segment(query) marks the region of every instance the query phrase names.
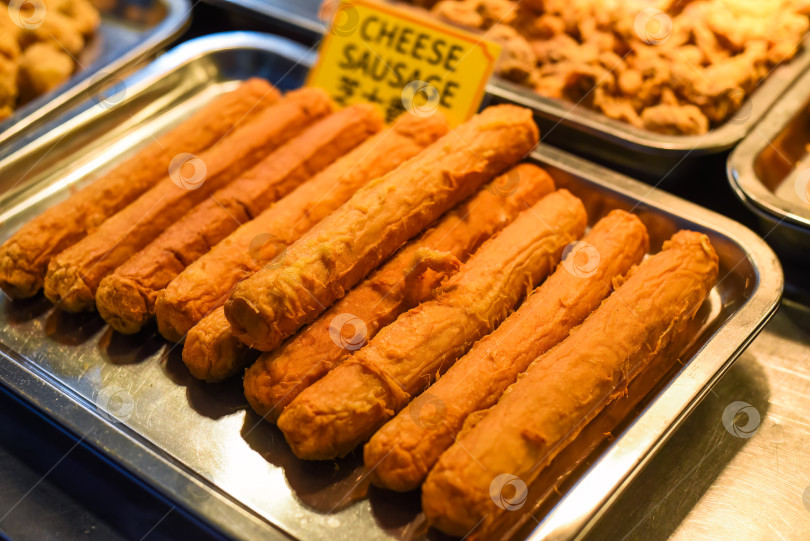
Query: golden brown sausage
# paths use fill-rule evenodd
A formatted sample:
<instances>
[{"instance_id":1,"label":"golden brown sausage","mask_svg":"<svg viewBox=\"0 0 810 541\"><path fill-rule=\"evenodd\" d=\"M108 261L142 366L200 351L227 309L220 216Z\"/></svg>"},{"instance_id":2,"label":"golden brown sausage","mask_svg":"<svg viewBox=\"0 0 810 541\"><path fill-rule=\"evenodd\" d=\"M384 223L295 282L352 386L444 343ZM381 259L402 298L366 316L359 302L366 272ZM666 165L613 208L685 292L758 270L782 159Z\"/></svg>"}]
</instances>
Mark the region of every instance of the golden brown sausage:
<instances>
[{"instance_id":1,"label":"golden brown sausage","mask_svg":"<svg viewBox=\"0 0 810 541\"><path fill-rule=\"evenodd\" d=\"M596 224L582 242L573 243L563 263L529 298L492 333L476 343L467 354L456 362L443 377L412 402L373 436L364 448L364 459L375 485L398 491L408 491L418 488L439 457L453 442L468 415L494 405L503 392L534 359L567 337L572 328L580 324L612 290L613 280L623 275L635 264L639 263L650 246L646 229L638 217L623 211L615 210Z\"/></svg>"},{"instance_id":2,"label":"golden brown sausage","mask_svg":"<svg viewBox=\"0 0 810 541\"><path fill-rule=\"evenodd\" d=\"M303 129L312 119L305 102L297 98L298 93L290 93L280 102L266 108L248 122L240 124L227 136L197 157L184 152L163 165L169 174L131 204L108 219L92 233L51 260L44 284L46 296L65 310L74 312L93 308L95 293L101 280L141 249L194 206L219 188L223 187L249 169L280 144Z\"/></svg>"},{"instance_id":3,"label":"golden brown sausage","mask_svg":"<svg viewBox=\"0 0 810 541\"><path fill-rule=\"evenodd\" d=\"M186 338L183 350L183 361L195 377L209 381L220 381L236 374L247 366L251 358L247 347L235 338L224 315L224 308L220 306L205 317L190 330ZM274 249L278 251L280 242L275 245Z\"/></svg>"},{"instance_id":4,"label":"golden brown sausage","mask_svg":"<svg viewBox=\"0 0 810 541\"><path fill-rule=\"evenodd\" d=\"M317 122L266 157L260 167L255 167L199 204L167 229L155 240L102 280L96 295L96 304L100 314L115 330L129 334L138 332L154 313L155 300L158 293L189 264L204 254L241 224L250 220L277 199L284 196L313 175L384 127L381 116L374 107L363 104L348 107ZM309 96L306 102L314 117L319 111L328 112L331 108L329 96L322 89L305 89L298 92Z\"/></svg>"},{"instance_id":5,"label":"golden brown sausage","mask_svg":"<svg viewBox=\"0 0 810 541\"><path fill-rule=\"evenodd\" d=\"M441 287L435 298L412 309L384 328L364 347L332 371L299 394L279 416L278 425L297 457L307 459L328 459L345 455L374 432L468 350L474 342L495 329L528 291L554 269L566 245L581 236L586 227L587 217L581 201L564 189L549 195L519 216L496 236L484 243L464 267Z\"/></svg>"},{"instance_id":6,"label":"golden brown sausage","mask_svg":"<svg viewBox=\"0 0 810 541\"><path fill-rule=\"evenodd\" d=\"M539 135L529 110L511 105L500 105L488 108L440 139L422 153L394 171L359 190L347 203L317 225L287 250L284 263L279 268L267 267L238 284L225 307L225 313L237 338L250 346L263 351L272 350L302 325L311 321L404 243L457 203L473 194L482 183L521 159L536 145Z\"/></svg>"},{"instance_id":7,"label":"golden brown sausage","mask_svg":"<svg viewBox=\"0 0 810 541\"><path fill-rule=\"evenodd\" d=\"M443 454L423 485L422 496L423 509L430 524L451 535L464 535L479 523L484 530L495 520L501 510L490 496L491 485L498 474L511 474L529 484L566 444L574 439L584 426L613 398L624 392L629 381L661 351L696 313L716 281L718 272L718 258L706 235L682 230L665 243L661 252L647 259L631 272L625 282L558 346L536 360L519 380L507 390L495 406Z\"/></svg>"},{"instance_id":8,"label":"golden brown sausage","mask_svg":"<svg viewBox=\"0 0 810 541\"><path fill-rule=\"evenodd\" d=\"M208 313L224 303L233 286L240 280L255 272L314 225L345 202L365 183L387 173L415 155L446 133L447 128L441 114L423 118L405 114L398 118L390 128L374 136L303 184L278 203L243 225L178 275L158 296L155 308L159 331L167 339L177 341Z\"/></svg>"},{"instance_id":9,"label":"golden brown sausage","mask_svg":"<svg viewBox=\"0 0 810 541\"><path fill-rule=\"evenodd\" d=\"M451 255L463 262L489 237L510 223L518 214L555 189L553 180L542 168L529 164L520 164L480 190L477 194L444 215L436 225L404 247L319 317L274 351L262 355L246 372L244 381L245 395L254 410L268 420L276 421L282 410L304 389L322 377L349 357L357 347L343 347L340 338L335 339L337 329L332 323L340 320L342 314L350 314L354 320L363 322L364 331L360 345L373 338L381 328L391 323L401 314L426 299L426 295L413 291L415 285L430 296L444 274L428 271L422 278L423 283L414 285L407 280L420 250L428 249Z\"/></svg>"},{"instance_id":10,"label":"golden brown sausage","mask_svg":"<svg viewBox=\"0 0 810 541\"><path fill-rule=\"evenodd\" d=\"M27 298L37 293L42 286L48 264L53 257L81 239L111 216L122 209L166 176L168 165L173 157L182 152L199 153L218 141L230 131L234 124L252 119L268 106L280 100L280 93L262 79L251 79L234 90L215 99L191 117L138 152L134 156L59 204L52 207L25 225L0 247L0 286L11 298Z\"/></svg>"}]
</instances>

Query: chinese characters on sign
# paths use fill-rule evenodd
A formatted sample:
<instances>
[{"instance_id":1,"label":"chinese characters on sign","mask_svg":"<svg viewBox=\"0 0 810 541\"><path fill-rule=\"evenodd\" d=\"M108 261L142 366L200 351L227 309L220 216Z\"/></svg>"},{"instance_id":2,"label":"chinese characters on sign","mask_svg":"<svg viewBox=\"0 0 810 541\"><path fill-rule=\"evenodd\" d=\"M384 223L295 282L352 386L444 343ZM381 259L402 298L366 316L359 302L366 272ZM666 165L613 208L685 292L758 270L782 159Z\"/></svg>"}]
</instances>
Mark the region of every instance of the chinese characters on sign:
<instances>
[{"instance_id":1,"label":"chinese characters on sign","mask_svg":"<svg viewBox=\"0 0 810 541\"><path fill-rule=\"evenodd\" d=\"M477 112L488 80L493 71L501 49L499 45L486 41L482 37L432 20L409 8L400 8L368 0L342 0L329 17L326 33L321 43L318 61L309 74L308 84L325 88L336 102L343 106L360 102L372 103L379 107L388 122L406 110L418 115L427 115L439 109L451 125L461 123Z\"/></svg>"}]
</instances>

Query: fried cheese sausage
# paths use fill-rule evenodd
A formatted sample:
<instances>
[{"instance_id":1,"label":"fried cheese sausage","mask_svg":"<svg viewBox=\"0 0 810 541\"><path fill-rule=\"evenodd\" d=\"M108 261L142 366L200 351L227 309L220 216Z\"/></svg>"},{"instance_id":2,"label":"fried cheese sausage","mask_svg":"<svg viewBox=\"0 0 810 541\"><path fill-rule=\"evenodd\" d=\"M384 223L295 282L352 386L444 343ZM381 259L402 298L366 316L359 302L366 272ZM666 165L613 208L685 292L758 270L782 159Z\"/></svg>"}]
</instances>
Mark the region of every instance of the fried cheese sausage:
<instances>
[{"instance_id":1,"label":"fried cheese sausage","mask_svg":"<svg viewBox=\"0 0 810 541\"><path fill-rule=\"evenodd\" d=\"M188 265L204 254L239 226L256 216L277 199L284 196L313 175L384 127L382 118L375 108L363 104L348 107L317 122L266 157L260 166L255 167L199 204L167 229L155 240L102 280L96 295L96 304L100 314L115 330L128 334L137 332L152 318L157 293L163 289ZM329 96L320 89L303 89L313 98L306 101L313 111L319 102L325 112L330 108Z\"/></svg>"},{"instance_id":2,"label":"fried cheese sausage","mask_svg":"<svg viewBox=\"0 0 810 541\"><path fill-rule=\"evenodd\" d=\"M570 331L585 319L611 291L613 282L642 260L650 245L645 226L636 216L621 210L614 210L598 222L581 242L573 243L564 260L550 277L512 314L492 333L474 344L470 351L453 365L445 375L412 402L373 436L364 448L364 460L374 485L398 491L417 489L439 457L453 442L468 415L492 406L533 360L567 337Z\"/></svg>"},{"instance_id":3,"label":"fried cheese sausage","mask_svg":"<svg viewBox=\"0 0 810 541\"><path fill-rule=\"evenodd\" d=\"M245 368L251 359L249 348L240 342L232 333L228 322L224 315L224 309L219 307L205 317L188 332L183 350L183 361L195 377L211 382L223 380L236 374ZM438 270L457 263L454 257L451 263L445 255L441 255L437 258L427 256L422 264ZM384 300L389 304L400 307L402 299L395 301L391 290ZM306 342L311 338L309 333L318 323L314 323L301 331ZM379 280L375 280L361 291L365 291L370 287L382 287ZM490 226L488 222L471 227L483 230ZM333 365L333 360L324 358L321 366ZM381 307L377 310L382 318L389 307ZM415 254L411 251L404 256L410 262ZM340 354L340 350L335 352L330 350L328 354ZM326 339L329 342L328 324ZM497 206L492 212L498 214ZM454 223L458 225L461 221L457 219ZM451 245L453 241L449 240L446 244ZM388 273L389 280L394 275ZM466 242L475 242L474 238ZM355 290L364 286L360 284ZM301 343L296 336L296 342ZM318 345L313 342L313 347Z\"/></svg>"},{"instance_id":4,"label":"fried cheese sausage","mask_svg":"<svg viewBox=\"0 0 810 541\"><path fill-rule=\"evenodd\" d=\"M13 298L26 298L35 295L42 287L48 264L54 256L80 240L111 216L122 209L166 176L168 165L173 157L181 152L200 153L229 133L234 124L252 119L268 106L280 100L280 93L263 79L251 79L242 84L238 88L215 99L191 117L138 152L134 156L60 203L47 210L26 224L0 247L0 288Z\"/></svg>"},{"instance_id":5,"label":"fried cheese sausage","mask_svg":"<svg viewBox=\"0 0 810 541\"><path fill-rule=\"evenodd\" d=\"M481 419L444 453L428 475L422 489L423 509L430 524L451 535L464 535L478 524L484 530L494 522L500 511L490 496L490 486L495 476L506 472L529 484L566 444L573 440L585 425L610 401L624 392L629 381L661 351L696 313L717 280L719 259L707 236L696 232L680 231L664 244L662 251L644 261L630 273L625 282L558 346L536 360L524 374Z\"/></svg>"},{"instance_id":6,"label":"fried cheese sausage","mask_svg":"<svg viewBox=\"0 0 810 541\"><path fill-rule=\"evenodd\" d=\"M224 303L232 288L237 282L255 272L322 219L343 204L364 184L387 173L417 154L447 132L445 120L438 114L423 118L406 113L398 118L391 127L372 137L297 188L287 196L252 220L244 224L178 275L158 296L155 308L159 331L168 340L177 341L210 312Z\"/></svg>"},{"instance_id":7,"label":"fried cheese sausage","mask_svg":"<svg viewBox=\"0 0 810 541\"><path fill-rule=\"evenodd\" d=\"M275 148L300 131L314 119L300 93L292 92L279 102L266 108L248 122L237 125L229 135L205 151L198 157L184 152L163 165L168 175L132 203L102 223L94 232L55 257L50 262L44 285L46 296L64 310L75 312L94 308L95 293L101 280L150 242L195 205L248 170Z\"/></svg>"},{"instance_id":8,"label":"fried cheese sausage","mask_svg":"<svg viewBox=\"0 0 810 541\"><path fill-rule=\"evenodd\" d=\"M489 237L502 229L520 213L554 190L554 182L544 170L532 164L520 164L486 186L470 199L460 204L443 216L437 224L401 249L380 267L333 305L314 322L304 328L274 351L262 355L246 372L244 381L245 395L253 409L266 419L275 422L283 409L303 390L340 364L365 342L372 339L381 328L391 323L401 314L433 294L444 273L424 272L422 283L414 284L409 278L419 251L427 249L452 255L463 263ZM351 314L353 319L364 322L361 343L345 348L335 322L339 322L343 314ZM419 291L413 291L415 285Z\"/></svg>"},{"instance_id":9,"label":"fried cheese sausage","mask_svg":"<svg viewBox=\"0 0 810 541\"><path fill-rule=\"evenodd\" d=\"M272 350L304 324L310 322L404 243L457 203L473 194L486 179L493 177L521 159L537 144L539 133L528 109L510 105L499 105L488 108L443 137L419 155L385 176L363 187L344 205L313 228L286 251L284 264L278 268L266 267L237 285L225 306L225 313L237 338L250 346L263 351Z\"/></svg>"},{"instance_id":10,"label":"fried cheese sausage","mask_svg":"<svg viewBox=\"0 0 810 541\"><path fill-rule=\"evenodd\" d=\"M440 288L435 298L412 309L384 328L365 346L339 366L299 394L279 416L278 425L297 457L305 459L329 459L345 455L367 438L430 384L431 380L448 368L478 340L496 328L528 291L554 269L566 245L580 237L585 230L587 219L583 203L564 189L549 195L520 215L497 235L484 243L463 268Z\"/></svg>"}]
</instances>

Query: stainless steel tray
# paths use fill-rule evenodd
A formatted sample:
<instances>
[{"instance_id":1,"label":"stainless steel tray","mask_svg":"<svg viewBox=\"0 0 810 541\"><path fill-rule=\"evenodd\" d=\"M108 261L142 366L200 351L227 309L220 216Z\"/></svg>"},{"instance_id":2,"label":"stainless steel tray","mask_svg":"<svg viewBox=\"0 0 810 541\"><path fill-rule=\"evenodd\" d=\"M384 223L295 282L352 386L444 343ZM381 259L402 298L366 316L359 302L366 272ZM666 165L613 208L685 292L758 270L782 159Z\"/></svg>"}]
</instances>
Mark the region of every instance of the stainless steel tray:
<instances>
[{"instance_id":1,"label":"stainless steel tray","mask_svg":"<svg viewBox=\"0 0 810 541\"><path fill-rule=\"evenodd\" d=\"M97 2L101 17L101 23L96 34L78 58L80 68L66 83L54 90L35 99L16 110L14 114L0 124L0 145L4 145L19 138L65 110L92 97L94 93L110 85L110 94L118 89L121 72L148 58L173 39L183 30L190 17L191 7L189 0L120 0L113 2ZM109 91L103 90L104 98Z\"/></svg>"},{"instance_id":2,"label":"stainless steel tray","mask_svg":"<svg viewBox=\"0 0 810 541\"><path fill-rule=\"evenodd\" d=\"M783 96L730 155L727 164L728 179L735 193L758 217L762 233L777 252L789 271L788 280L792 295L810 303L810 286L807 282L806 270L810 265L810 255L806 249L810 242L810 202L801 199L797 191L810 187L810 154L806 151L810 140L810 71L807 71Z\"/></svg>"},{"instance_id":3,"label":"stainless steel tray","mask_svg":"<svg viewBox=\"0 0 810 541\"><path fill-rule=\"evenodd\" d=\"M524 87L494 76L487 86L487 101L516 103L532 109L538 118L543 136L543 141L576 153L639 172L644 178L657 180L687 160L693 161L698 156L717 153L730 149L747 135L753 126L810 65L810 36L806 36L800 50L792 60L776 67L750 96L735 115L723 124L703 135L676 136L656 133L634 127L587 108L562 100L544 97ZM323 33L325 26L318 16L320 0L309 0L293 3L282 0L249 0L243 3L232 0L205 0L209 3L258 14L267 19L277 20L298 27L315 39Z\"/></svg>"},{"instance_id":4,"label":"stainless steel tray","mask_svg":"<svg viewBox=\"0 0 810 541\"><path fill-rule=\"evenodd\" d=\"M799 175L810 172L810 164L806 147L810 142L810 70L797 82L768 113L756 127L755 131L745 138L729 157L728 170L731 185L744 201L773 216L810 231L810 203L801 200L796 192L796 184L806 180Z\"/></svg>"},{"instance_id":5,"label":"stainless steel tray","mask_svg":"<svg viewBox=\"0 0 810 541\"><path fill-rule=\"evenodd\" d=\"M295 459L278 430L247 410L239 380L213 385L195 381L183 367L178 351L159 339L153 328L131 338L111 332L96 314L62 314L41 297L24 302L0 301L0 382L185 508L234 538L359 539L421 539L426 537L417 494L399 494L368 488L359 453L333 463L306 463ZM628 397L605 411L563 461L557 460L548 481L560 491L545 490L513 518L520 529L513 535L535 539L570 539L585 532L760 330L779 304L783 278L777 258L755 234L729 219L543 144L529 159L547 167L561 187L566 187L584 199L592 221L613 208L633 209L649 227L654 251L679 227L707 232L721 257L720 278L693 329L694 338L677 363L659 366L661 378L641 378ZM3 240L20 225L70 191L71 187L120 159L142 142L248 76L263 76L285 89L300 85L312 56L302 47L265 34L230 33L205 37L181 45L127 82L127 100L106 112L92 107L0 165L0 179L17 173L39 160L26 183L0 201ZM604 426L614 433L615 439L606 439Z\"/></svg>"}]
</instances>

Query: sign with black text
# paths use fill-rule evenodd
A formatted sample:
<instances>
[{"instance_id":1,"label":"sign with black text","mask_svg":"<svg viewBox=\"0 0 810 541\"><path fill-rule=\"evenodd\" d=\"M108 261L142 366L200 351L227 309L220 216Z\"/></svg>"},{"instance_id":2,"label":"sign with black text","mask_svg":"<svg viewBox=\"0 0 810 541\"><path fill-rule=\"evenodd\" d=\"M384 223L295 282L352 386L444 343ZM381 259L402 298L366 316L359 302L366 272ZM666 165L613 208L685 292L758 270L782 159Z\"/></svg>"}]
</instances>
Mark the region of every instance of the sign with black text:
<instances>
[{"instance_id":1,"label":"sign with black text","mask_svg":"<svg viewBox=\"0 0 810 541\"><path fill-rule=\"evenodd\" d=\"M370 0L340 0L329 18L326 33L321 43L318 61L309 74L308 84L326 89L335 101L341 105L365 102L378 106L389 123L405 110L424 117L441 110L451 125L457 125L476 113L483 98L486 84L493 71L501 49L500 45L484 40L481 36L446 25L410 8L400 8Z\"/></svg>"}]
</instances>

